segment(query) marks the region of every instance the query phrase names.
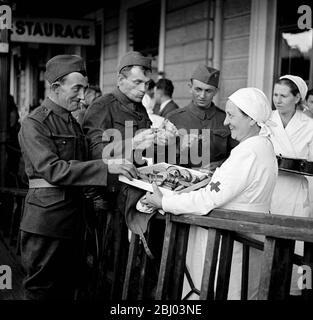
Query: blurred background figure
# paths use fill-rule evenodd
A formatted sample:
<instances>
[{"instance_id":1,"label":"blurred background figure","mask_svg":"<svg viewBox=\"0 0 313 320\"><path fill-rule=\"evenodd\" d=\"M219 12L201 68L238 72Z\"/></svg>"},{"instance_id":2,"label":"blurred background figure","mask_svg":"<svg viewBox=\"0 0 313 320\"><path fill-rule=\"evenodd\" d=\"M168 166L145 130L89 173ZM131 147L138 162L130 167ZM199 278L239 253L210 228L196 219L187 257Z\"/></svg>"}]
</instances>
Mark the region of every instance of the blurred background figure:
<instances>
[{"instance_id":1,"label":"blurred background figure","mask_svg":"<svg viewBox=\"0 0 313 320\"><path fill-rule=\"evenodd\" d=\"M146 110L148 114L152 114L153 113L153 109L155 104L155 100L154 93L155 83L151 78L145 86L145 94L142 100L142 103L146 109Z\"/></svg>"},{"instance_id":2,"label":"blurred background figure","mask_svg":"<svg viewBox=\"0 0 313 320\"><path fill-rule=\"evenodd\" d=\"M305 114L312 118L313 118L313 87L312 89L308 90L305 101L305 106L304 110Z\"/></svg>"},{"instance_id":3,"label":"blurred background figure","mask_svg":"<svg viewBox=\"0 0 313 320\"><path fill-rule=\"evenodd\" d=\"M102 93L99 86L97 85L90 85L87 89L85 93L85 101L87 106L88 106L97 98L103 95L102 94Z\"/></svg>"},{"instance_id":4,"label":"blurred background figure","mask_svg":"<svg viewBox=\"0 0 313 320\"><path fill-rule=\"evenodd\" d=\"M86 89L85 94L85 98L80 104L80 109L77 110L73 112L72 113L73 116L79 124L82 124L82 121L86 110L91 103L97 98L103 95L98 85L91 85Z\"/></svg>"},{"instance_id":5,"label":"blurred background figure","mask_svg":"<svg viewBox=\"0 0 313 320\"><path fill-rule=\"evenodd\" d=\"M153 113L166 118L169 113L179 108L179 106L172 100L172 96L174 91L174 87L172 81L168 79L161 79L156 83L155 90L155 105L153 109Z\"/></svg>"},{"instance_id":6,"label":"blurred background figure","mask_svg":"<svg viewBox=\"0 0 313 320\"><path fill-rule=\"evenodd\" d=\"M6 184L11 187L19 187L21 182L21 178L19 175L21 152L19 143L18 138L18 134L20 127L19 116L18 109L15 103L12 95L9 95L8 100L8 107L7 130L7 139L6 143L7 163L7 175Z\"/></svg>"}]
</instances>

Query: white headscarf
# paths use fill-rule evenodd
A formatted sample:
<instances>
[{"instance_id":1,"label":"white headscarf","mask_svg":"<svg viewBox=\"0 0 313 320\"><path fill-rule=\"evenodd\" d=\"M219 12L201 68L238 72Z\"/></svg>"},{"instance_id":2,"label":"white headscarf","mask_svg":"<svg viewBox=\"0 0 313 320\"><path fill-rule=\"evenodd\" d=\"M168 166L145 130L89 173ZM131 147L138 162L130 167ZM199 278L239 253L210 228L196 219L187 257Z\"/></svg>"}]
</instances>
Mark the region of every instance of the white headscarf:
<instances>
[{"instance_id":1,"label":"white headscarf","mask_svg":"<svg viewBox=\"0 0 313 320\"><path fill-rule=\"evenodd\" d=\"M233 94L227 98L231 101L239 108L250 117L257 122L258 126L259 126L263 129L262 132L266 135L270 135L271 133L269 126L275 126L275 124L271 121L269 119L272 113L271 105L269 101L263 92L259 89L250 87L251 88L242 88L233 93Z\"/></svg>"},{"instance_id":2,"label":"white headscarf","mask_svg":"<svg viewBox=\"0 0 313 320\"><path fill-rule=\"evenodd\" d=\"M284 75L279 78L279 80L286 79L288 79L294 83L297 87L300 93L301 99L304 100L305 100L308 89L307 85L303 79L301 77L292 75Z\"/></svg>"}]
</instances>

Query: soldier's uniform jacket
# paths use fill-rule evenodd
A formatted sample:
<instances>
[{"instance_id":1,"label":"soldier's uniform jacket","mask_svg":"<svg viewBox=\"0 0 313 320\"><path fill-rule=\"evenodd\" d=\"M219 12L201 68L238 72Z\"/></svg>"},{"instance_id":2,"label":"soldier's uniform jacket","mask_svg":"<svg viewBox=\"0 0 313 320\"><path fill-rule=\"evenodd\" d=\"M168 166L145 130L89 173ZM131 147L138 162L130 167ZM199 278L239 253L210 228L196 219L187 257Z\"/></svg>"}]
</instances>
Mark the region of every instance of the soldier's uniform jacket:
<instances>
[{"instance_id":1,"label":"soldier's uniform jacket","mask_svg":"<svg viewBox=\"0 0 313 320\"><path fill-rule=\"evenodd\" d=\"M225 112L215 106L213 102L212 102L210 107L206 109L201 108L197 106L192 102L190 104L183 108L174 111L168 115L168 119L179 129L184 128L189 134L191 129L198 129L200 135L202 129L210 129L210 161L213 162L224 160L228 157L232 148L238 144L231 137L229 128L223 125L225 118ZM200 146L198 150L202 150ZM201 143L201 138L198 142Z\"/></svg>"},{"instance_id":2,"label":"soldier's uniform jacket","mask_svg":"<svg viewBox=\"0 0 313 320\"><path fill-rule=\"evenodd\" d=\"M130 130L133 129L133 135L126 138L132 138L137 130L150 128L152 123L148 115L144 106L140 103L135 103L131 100L117 88L113 92L105 95L94 101L86 111L83 122L83 129L90 142L91 159L98 159L102 157L103 148L108 145L110 141L104 141L103 137L103 133L108 129L114 128L120 131L123 141L126 137L125 136L126 125L128 125Z\"/></svg>"},{"instance_id":3,"label":"soldier's uniform jacket","mask_svg":"<svg viewBox=\"0 0 313 320\"><path fill-rule=\"evenodd\" d=\"M43 188L30 188L26 197L24 213L21 224L21 230L42 235L64 238L71 238L77 226L82 196L82 186L105 186L107 182L107 166L102 160L88 161L88 148L87 141L79 125L67 110L59 106L47 98L40 107L36 109L24 119L19 135L19 139L25 163L25 170L29 179L44 179L49 183L59 187Z\"/></svg>"}]
</instances>

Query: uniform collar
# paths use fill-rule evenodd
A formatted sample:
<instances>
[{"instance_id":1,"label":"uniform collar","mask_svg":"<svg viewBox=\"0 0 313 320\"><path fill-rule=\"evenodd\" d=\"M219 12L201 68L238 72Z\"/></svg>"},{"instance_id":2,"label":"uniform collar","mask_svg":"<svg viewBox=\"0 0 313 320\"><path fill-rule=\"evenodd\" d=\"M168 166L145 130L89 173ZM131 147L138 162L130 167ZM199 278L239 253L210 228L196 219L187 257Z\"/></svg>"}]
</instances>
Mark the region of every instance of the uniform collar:
<instances>
[{"instance_id":1,"label":"uniform collar","mask_svg":"<svg viewBox=\"0 0 313 320\"><path fill-rule=\"evenodd\" d=\"M55 103L50 98L46 98L43 103L42 105L48 109L52 111L57 115L61 117L64 121L69 122L69 118L71 114L69 111Z\"/></svg>"},{"instance_id":2,"label":"uniform collar","mask_svg":"<svg viewBox=\"0 0 313 320\"><path fill-rule=\"evenodd\" d=\"M142 104L140 103L134 102L127 97L123 92L121 92L119 88L115 88L113 91L113 94L121 104L125 106L132 111L138 111L138 106Z\"/></svg>"},{"instance_id":3,"label":"uniform collar","mask_svg":"<svg viewBox=\"0 0 313 320\"><path fill-rule=\"evenodd\" d=\"M205 109L198 106L191 102L188 106L189 111L195 115L197 117L202 120L209 119L213 118L216 112L216 107L214 103L212 101L210 107Z\"/></svg>"}]
</instances>

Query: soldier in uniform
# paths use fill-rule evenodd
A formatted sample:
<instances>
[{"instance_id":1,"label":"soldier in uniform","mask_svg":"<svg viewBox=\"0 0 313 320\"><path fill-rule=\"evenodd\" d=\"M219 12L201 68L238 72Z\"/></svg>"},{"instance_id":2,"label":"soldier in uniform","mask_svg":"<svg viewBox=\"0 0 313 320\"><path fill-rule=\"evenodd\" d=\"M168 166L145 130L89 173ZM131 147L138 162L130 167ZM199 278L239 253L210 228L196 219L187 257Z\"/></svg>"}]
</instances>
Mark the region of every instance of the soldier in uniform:
<instances>
[{"instance_id":1,"label":"soldier in uniform","mask_svg":"<svg viewBox=\"0 0 313 320\"><path fill-rule=\"evenodd\" d=\"M102 157L109 158L115 157L116 153L122 152L123 156L130 159L136 166L145 165L143 155L149 158L153 157L155 137L154 131L150 128L152 123L142 102L151 71L151 59L134 50L125 54L121 59L117 67L117 86L112 92L104 95L93 102L87 110L83 122L83 130L90 140L90 149L92 159L98 159ZM114 272L115 278L118 274L119 279L113 279L113 284L122 279L127 259L128 236L124 215L128 216L126 208L128 203L133 202L133 191L126 185L116 181L110 191L110 202L109 206L114 208L114 214L112 220L115 221L113 227L113 238L109 243L119 243L118 248L114 247L114 257L109 257L109 259L117 261L114 264ZM111 140L109 134L113 131L120 134L120 138ZM120 282L120 290L116 290L116 298L122 290L122 285Z\"/></svg>"},{"instance_id":2,"label":"soldier in uniform","mask_svg":"<svg viewBox=\"0 0 313 320\"><path fill-rule=\"evenodd\" d=\"M75 275L75 271L79 269L77 252L80 246L80 232L82 228L82 214L83 186L106 186L111 174L122 174L130 178L137 176L134 165L123 163L118 164L112 163L108 165L101 160L85 161L88 157L88 150L87 141L82 130L70 113L78 108L80 101L84 99L84 92L88 85L84 60L80 56L72 55L60 55L54 57L47 62L45 76L50 85L50 93L41 106L36 109L23 120L19 135L19 139L25 163L25 170L29 180L29 191L25 200L25 206L20 228L21 232L21 260L26 273L24 283L25 299L70 299L74 297L75 281L79 282Z\"/></svg>"},{"instance_id":3,"label":"soldier in uniform","mask_svg":"<svg viewBox=\"0 0 313 320\"><path fill-rule=\"evenodd\" d=\"M86 112L83 122L83 129L91 142L90 149L92 159L101 159L103 151L106 158L112 156L110 147L117 142L102 138L107 129L117 129L121 134L121 140L132 139L131 144L132 149L136 149L140 144L143 149L154 144L154 135L151 126L151 121L144 106L141 104L145 93L145 86L148 81L151 70L151 59L140 54L139 52L132 51L125 54L121 59L117 69L118 74L117 83L117 87L110 93L99 98L92 103ZM134 135L139 130L143 130L140 134ZM126 132L131 133L126 138Z\"/></svg>"},{"instance_id":4,"label":"soldier in uniform","mask_svg":"<svg viewBox=\"0 0 313 320\"><path fill-rule=\"evenodd\" d=\"M229 155L231 150L237 143L231 139L229 128L223 125L225 118L225 112L217 107L212 101L218 89L220 71L200 63L196 68L193 73L189 84L192 100L186 107L177 110L168 115L168 119L179 129L186 129L187 133L184 138L188 138L188 140L181 141L181 150L193 143L199 143L199 150L201 150L201 137L202 129L210 129L210 157L211 169L221 164ZM194 167L208 165L207 163L192 163L192 158L190 153L187 166ZM190 131L197 128L199 134L194 134ZM181 163L181 159L177 159L178 164L185 165L187 163ZM184 141L188 141L187 145ZM190 148L189 153L192 151Z\"/></svg>"}]
</instances>

